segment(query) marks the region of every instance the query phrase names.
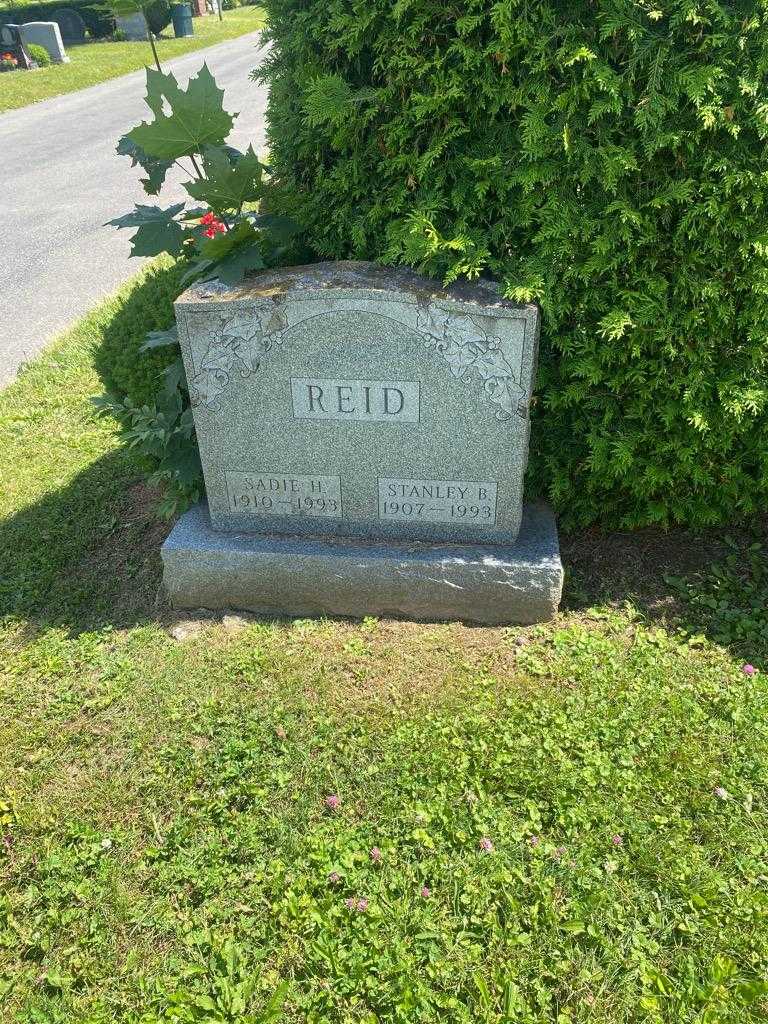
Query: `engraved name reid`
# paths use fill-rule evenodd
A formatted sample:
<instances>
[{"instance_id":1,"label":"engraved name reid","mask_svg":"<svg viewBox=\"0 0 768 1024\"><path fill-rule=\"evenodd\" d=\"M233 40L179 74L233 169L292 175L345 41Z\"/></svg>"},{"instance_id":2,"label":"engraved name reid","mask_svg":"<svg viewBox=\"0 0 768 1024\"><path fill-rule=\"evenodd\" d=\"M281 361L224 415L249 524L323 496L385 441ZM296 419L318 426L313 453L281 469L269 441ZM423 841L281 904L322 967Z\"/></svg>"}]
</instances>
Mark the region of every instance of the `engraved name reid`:
<instances>
[{"instance_id":1,"label":"engraved name reid","mask_svg":"<svg viewBox=\"0 0 768 1024\"><path fill-rule=\"evenodd\" d=\"M291 390L294 417L298 419L418 423L419 419L420 390L418 381L375 381L305 378L291 378Z\"/></svg>"}]
</instances>

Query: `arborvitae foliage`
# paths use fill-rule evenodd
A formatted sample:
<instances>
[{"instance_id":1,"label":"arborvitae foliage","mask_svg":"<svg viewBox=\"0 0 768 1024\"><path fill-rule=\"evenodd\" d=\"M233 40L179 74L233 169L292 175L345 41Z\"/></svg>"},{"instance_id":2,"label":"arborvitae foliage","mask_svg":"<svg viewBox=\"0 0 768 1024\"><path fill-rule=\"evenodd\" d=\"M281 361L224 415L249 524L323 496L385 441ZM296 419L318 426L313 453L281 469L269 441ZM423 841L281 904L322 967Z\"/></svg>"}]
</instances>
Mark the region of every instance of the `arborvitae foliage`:
<instances>
[{"instance_id":1,"label":"arborvitae foliage","mask_svg":"<svg viewBox=\"0 0 768 1024\"><path fill-rule=\"evenodd\" d=\"M566 524L716 523L744 517L764 507L768 494L768 161L768 3L764 0L661 0L657 3L611 0L265 0L273 49L264 75L271 85L270 140L276 207L305 222L308 242L318 256L406 262L446 279L481 273L497 276L510 298L539 299L545 313L537 402L534 412L530 485L551 495Z\"/></svg>"}]
</instances>

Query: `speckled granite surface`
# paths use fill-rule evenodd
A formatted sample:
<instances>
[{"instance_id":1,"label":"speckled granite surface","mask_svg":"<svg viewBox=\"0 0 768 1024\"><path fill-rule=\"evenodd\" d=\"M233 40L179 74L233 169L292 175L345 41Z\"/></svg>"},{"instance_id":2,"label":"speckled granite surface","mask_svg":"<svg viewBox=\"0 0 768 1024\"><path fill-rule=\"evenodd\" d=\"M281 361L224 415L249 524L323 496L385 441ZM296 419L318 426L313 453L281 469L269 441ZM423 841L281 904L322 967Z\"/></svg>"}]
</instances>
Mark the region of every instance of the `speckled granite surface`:
<instances>
[{"instance_id":1,"label":"speckled granite surface","mask_svg":"<svg viewBox=\"0 0 768 1024\"><path fill-rule=\"evenodd\" d=\"M522 509L522 487L529 440L528 412L534 379L539 323L538 308L503 301L491 283L466 283L446 289L410 271L349 262L288 268L254 275L241 286L195 285L176 304L182 351L190 385L212 523L219 530L257 533L508 544L517 537Z\"/></svg>"},{"instance_id":2,"label":"speckled granite surface","mask_svg":"<svg viewBox=\"0 0 768 1024\"><path fill-rule=\"evenodd\" d=\"M545 504L526 504L518 541L512 545L476 545L412 543L331 538L304 538L268 535L222 533L212 528L206 505L201 503L182 516L163 546L164 580L174 608L242 609L269 615L393 616L429 621L456 620L486 624L526 624L548 620L557 612L564 579L556 528L551 510Z\"/></svg>"}]
</instances>

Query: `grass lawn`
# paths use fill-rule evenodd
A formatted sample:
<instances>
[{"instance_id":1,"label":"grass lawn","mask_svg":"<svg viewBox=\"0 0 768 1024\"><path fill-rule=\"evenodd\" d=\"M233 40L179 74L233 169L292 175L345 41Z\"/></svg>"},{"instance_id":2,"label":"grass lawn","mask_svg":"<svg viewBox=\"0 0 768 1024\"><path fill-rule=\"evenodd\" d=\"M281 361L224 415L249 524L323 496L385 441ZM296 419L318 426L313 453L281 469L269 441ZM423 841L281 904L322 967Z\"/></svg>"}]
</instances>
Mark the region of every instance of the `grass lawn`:
<instances>
[{"instance_id":1,"label":"grass lawn","mask_svg":"<svg viewBox=\"0 0 768 1024\"><path fill-rule=\"evenodd\" d=\"M151 517L152 500L107 422L94 419L87 398L101 388L91 360L117 307L113 299L72 331L0 396L0 1019L32 1024L331 1022L503 1022L513 1024L764 1022L768 1016L768 701L768 594L760 533L734 532L728 545L717 535L582 535L564 543L570 576L565 610L556 622L533 628L492 629L379 621L247 621L239 617L178 617L162 601L158 547L168 528Z\"/></svg>"},{"instance_id":2,"label":"grass lawn","mask_svg":"<svg viewBox=\"0 0 768 1024\"><path fill-rule=\"evenodd\" d=\"M149 42L97 42L65 46L71 63L31 71L6 73L0 80L0 112L22 107L41 100L82 89L142 68L153 61ZM157 45L161 62L177 56L258 30L264 26L264 13L259 7L242 7L224 12L222 23L214 15L194 19L195 36L179 39L173 38L171 26L164 31L170 37L158 40Z\"/></svg>"}]
</instances>

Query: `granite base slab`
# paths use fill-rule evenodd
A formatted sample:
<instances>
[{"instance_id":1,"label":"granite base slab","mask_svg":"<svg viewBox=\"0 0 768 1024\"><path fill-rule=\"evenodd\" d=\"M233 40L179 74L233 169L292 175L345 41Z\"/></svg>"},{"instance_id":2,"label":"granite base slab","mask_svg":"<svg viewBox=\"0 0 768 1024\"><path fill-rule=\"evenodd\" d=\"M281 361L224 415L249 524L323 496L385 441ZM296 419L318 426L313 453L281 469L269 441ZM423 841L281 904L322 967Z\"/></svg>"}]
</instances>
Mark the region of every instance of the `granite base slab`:
<instances>
[{"instance_id":1,"label":"granite base slab","mask_svg":"<svg viewBox=\"0 0 768 1024\"><path fill-rule=\"evenodd\" d=\"M173 608L242 609L267 615L362 617L368 615L431 621L457 620L490 625L535 623L552 619L558 608L564 580L556 526L552 510L542 502L525 505L519 539L512 545L433 544L326 537L311 538L213 531L206 504L201 502L181 517L162 548L164 580Z\"/></svg>"}]
</instances>

